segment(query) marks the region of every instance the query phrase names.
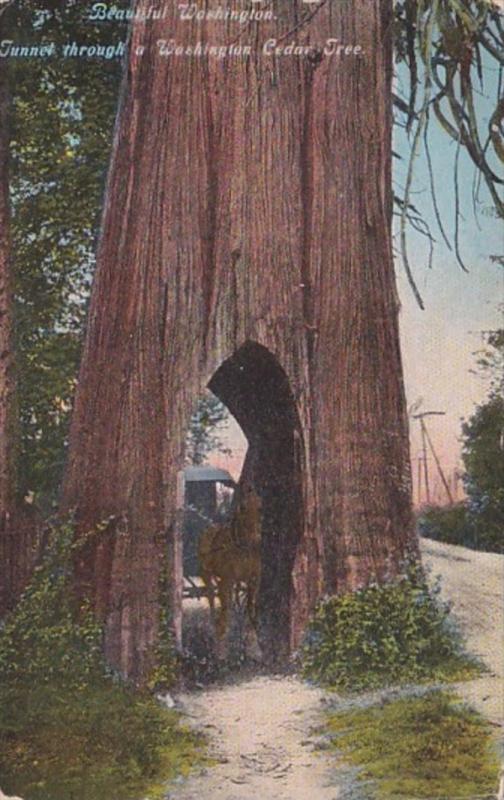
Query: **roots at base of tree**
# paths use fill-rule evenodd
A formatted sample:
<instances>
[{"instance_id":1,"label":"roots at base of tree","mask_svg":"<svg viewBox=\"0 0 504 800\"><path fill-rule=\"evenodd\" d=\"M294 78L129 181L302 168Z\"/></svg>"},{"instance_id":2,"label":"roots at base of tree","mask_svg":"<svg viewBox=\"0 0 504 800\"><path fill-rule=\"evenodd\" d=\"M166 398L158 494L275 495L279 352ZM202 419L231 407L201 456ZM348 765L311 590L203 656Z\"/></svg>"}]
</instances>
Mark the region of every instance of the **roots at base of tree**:
<instances>
[{"instance_id":1,"label":"roots at base of tree","mask_svg":"<svg viewBox=\"0 0 504 800\"><path fill-rule=\"evenodd\" d=\"M183 621L183 644L182 665L183 677L189 684L214 682L231 673L236 673L243 670L260 669L265 665L265 655L261 648L258 634L248 618L244 608L235 605L229 617L229 623L226 635L220 639L217 633L217 623L219 612L217 607L213 618L205 599L184 610Z\"/></svg>"}]
</instances>

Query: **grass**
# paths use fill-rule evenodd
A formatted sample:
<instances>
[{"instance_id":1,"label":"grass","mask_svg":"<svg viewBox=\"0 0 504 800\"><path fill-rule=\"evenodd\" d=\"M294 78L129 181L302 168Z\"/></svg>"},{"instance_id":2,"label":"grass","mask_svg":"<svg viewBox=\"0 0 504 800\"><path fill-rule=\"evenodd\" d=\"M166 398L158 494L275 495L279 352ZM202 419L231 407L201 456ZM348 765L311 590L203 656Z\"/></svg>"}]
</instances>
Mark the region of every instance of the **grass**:
<instances>
[{"instance_id":1,"label":"grass","mask_svg":"<svg viewBox=\"0 0 504 800\"><path fill-rule=\"evenodd\" d=\"M346 760L359 768L359 775L362 780L370 781L369 797L378 800L398 800L402 798L435 798L439 800L488 796L494 797L497 789L499 762L489 726L482 717L462 703L451 693L436 689L421 696L390 700L364 709L351 710L331 715L328 724L334 747L343 753Z\"/></svg>"},{"instance_id":2,"label":"grass","mask_svg":"<svg viewBox=\"0 0 504 800\"><path fill-rule=\"evenodd\" d=\"M2 686L0 701L0 786L6 793L19 795L28 800L137 800L141 797L160 798L167 792L161 787L177 775L185 775L197 764L204 761L202 740L181 725L177 712L161 708L151 696L134 693L125 687L105 681L79 688L51 685L33 686L20 685Z\"/></svg>"}]
</instances>

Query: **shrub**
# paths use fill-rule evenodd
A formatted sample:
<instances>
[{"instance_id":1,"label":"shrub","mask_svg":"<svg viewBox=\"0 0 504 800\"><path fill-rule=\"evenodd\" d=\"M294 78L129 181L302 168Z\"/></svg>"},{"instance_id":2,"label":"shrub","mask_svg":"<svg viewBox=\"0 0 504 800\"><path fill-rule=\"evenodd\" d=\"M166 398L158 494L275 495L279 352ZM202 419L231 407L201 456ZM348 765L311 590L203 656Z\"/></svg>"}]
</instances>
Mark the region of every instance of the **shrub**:
<instances>
[{"instance_id":1,"label":"shrub","mask_svg":"<svg viewBox=\"0 0 504 800\"><path fill-rule=\"evenodd\" d=\"M478 496L474 494L467 501L458 503L452 506L424 508L418 515L417 521L420 535L434 540L466 547L476 550L500 553L504 552L504 524L502 520L502 509L498 510L495 499L484 495ZM504 497L504 489L500 492Z\"/></svg>"},{"instance_id":2,"label":"shrub","mask_svg":"<svg viewBox=\"0 0 504 800\"><path fill-rule=\"evenodd\" d=\"M460 636L451 621L448 607L439 600L439 585L429 591L424 575L417 567L410 569L405 577L385 585L372 585L357 592L329 598L320 604L309 627L302 651L303 668L305 676L339 690L353 691L384 686L398 683L457 678L474 673L476 664L464 654Z\"/></svg>"},{"instance_id":3,"label":"shrub","mask_svg":"<svg viewBox=\"0 0 504 800\"><path fill-rule=\"evenodd\" d=\"M76 686L84 684L95 676L104 674L105 667L102 657L102 631L87 603L79 604L72 590L72 562L76 546L73 527L70 523L49 530L47 544L41 564L35 569L32 579L20 600L14 612L7 617L0 630L0 681L33 681L41 685L56 682Z\"/></svg>"},{"instance_id":4,"label":"shrub","mask_svg":"<svg viewBox=\"0 0 504 800\"><path fill-rule=\"evenodd\" d=\"M476 544L474 525L468 514L468 509L465 501L450 506L438 507L428 507L421 510L418 515L418 527L420 535L438 541L474 548Z\"/></svg>"}]
</instances>

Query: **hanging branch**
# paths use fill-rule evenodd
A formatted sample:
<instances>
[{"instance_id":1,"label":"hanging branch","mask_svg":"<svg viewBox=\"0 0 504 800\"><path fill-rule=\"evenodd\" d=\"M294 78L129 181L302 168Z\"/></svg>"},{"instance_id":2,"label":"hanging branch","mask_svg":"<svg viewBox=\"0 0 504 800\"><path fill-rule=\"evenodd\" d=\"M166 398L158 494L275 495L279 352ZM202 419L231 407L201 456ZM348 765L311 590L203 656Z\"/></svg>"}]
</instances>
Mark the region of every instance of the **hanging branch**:
<instances>
[{"instance_id":1,"label":"hanging branch","mask_svg":"<svg viewBox=\"0 0 504 800\"><path fill-rule=\"evenodd\" d=\"M423 58L426 68L424 86L424 95L414 135L411 153L408 166L406 182L404 193L404 203L402 207L400 222L400 243L403 262L407 278L419 307L423 310L424 306L422 299L412 273L408 255L406 230L408 221L407 214L412 189L414 166L419 150L423 132L428 120L428 108L430 100L432 82L430 74L430 63L428 58ZM425 27L425 39L423 46L424 54L428 54L431 48L434 23L439 0L434 0L432 7L428 15L427 23ZM422 0L418 4L417 28L419 27L424 9L424 4Z\"/></svg>"},{"instance_id":2,"label":"hanging branch","mask_svg":"<svg viewBox=\"0 0 504 800\"><path fill-rule=\"evenodd\" d=\"M450 242L446 234L442 221L440 211L438 206L433 167L428 139L428 124L429 120L427 115L426 125L424 127L424 147L428 169L434 211L436 220L443 239L449 250L452 249Z\"/></svg>"},{"instance_id":3,"label":"hanging branch","mask_svg":"<svg viewBox=\"0 0 504 800\"><path fill-rule=\"evenodd\" d=\"M398 0L395 13L396 37L396 60L406 63L409 73L409 98L394 96L397 123L412 133L412 144L403 196L394 200L400 211L400 249L406 274L415 297L421 308L422 303L410 266L407 247L407 227L418 227L418 221L410 212L410 199L414 182L414 166L422 148L426 158L434 216L446 245L453 250L460 266L466 270L460 251L458 238L461 216L458 174L460 152L465 151L474 163L478 177L473 186L473 202L475 213L480 180L486 185L497 216L504 218L504 205L499 191L504 182L496 170L496 164L504 161L504 99L501 95L504 27L501 11L488 0ZM454 241L450 242L443 224L436 196L433 165L429 148L428 131L432 107L433 117L456 144L454 186L455 226ZM484 73L489 63L494 62L499 75L496 84L495 106L488 123L478 120L475 108L474 93L480 94L484 87Z\"/></svg>"},{"instance_id":4,"label":"hanging branch","mask_svg":"<svg viewBox=\"0 0 504 800\"><path fill-rule=\"evenodd\" d=\"M459 245L459 231L460 209L459 183L458 180L459 164L460 146L460 142L459 142L456 149L454 167L454 189L455 205L454 224L455 228L454 235L454 242L456 259L463 271L468 273L468 271L461 257Z\"/></svg>"}]
</instances>

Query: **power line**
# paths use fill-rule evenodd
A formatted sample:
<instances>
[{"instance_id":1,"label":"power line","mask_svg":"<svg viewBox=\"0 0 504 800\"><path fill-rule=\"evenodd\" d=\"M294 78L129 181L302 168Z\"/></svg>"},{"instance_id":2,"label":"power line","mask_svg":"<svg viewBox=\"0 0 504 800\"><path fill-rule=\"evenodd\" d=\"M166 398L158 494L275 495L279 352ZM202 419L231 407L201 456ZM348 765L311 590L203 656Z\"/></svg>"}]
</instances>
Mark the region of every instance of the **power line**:
<instances>
[{"instance_id":1,"label":"power line","mask_svg":"<svg viewBox=\"0 0 504 800\"><path fill-rule=\"evenodd\" d=\"M454 504L454 498L443 470L442 466L427 428L425 418L432 416L445 416L447 412L434 410L430 410L424 412L413 414L413 418L419 420L421 431L422 443L424 479L427 503L430 504L430 489L427 450L430 449L433 457L440 477L448 498L450 504ZM420 476L420 462L419 464L419 478Z\"/></svg>"}]
</instances>

